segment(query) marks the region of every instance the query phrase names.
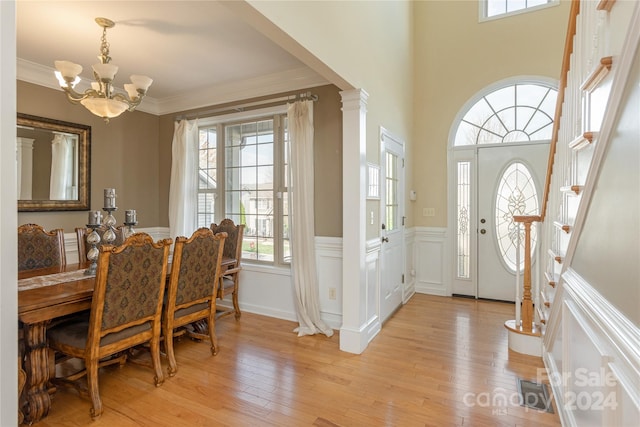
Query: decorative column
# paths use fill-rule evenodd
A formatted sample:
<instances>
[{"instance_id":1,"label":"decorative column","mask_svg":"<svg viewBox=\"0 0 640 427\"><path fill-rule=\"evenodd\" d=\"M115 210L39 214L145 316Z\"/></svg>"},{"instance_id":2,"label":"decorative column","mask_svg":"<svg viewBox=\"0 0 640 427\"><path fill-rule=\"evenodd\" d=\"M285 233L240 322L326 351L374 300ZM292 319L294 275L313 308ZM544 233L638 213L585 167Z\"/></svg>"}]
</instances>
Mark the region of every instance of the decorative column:
<instances>
[{"instance_id":1,"label":"decorative column","mask_svg":"<svg viewBox=\"0 0 640 427\"><path fill-rule=\"evenodd\" d=\"M367 347L369 340L367 329L365 252L366 234L366 121L366 107L368 95L363 89L341 91L343 118L343 240L343 264L342 268L343 300L342 326L340 332L340 350L360 354Z\"/></svg>"}]
</instances>

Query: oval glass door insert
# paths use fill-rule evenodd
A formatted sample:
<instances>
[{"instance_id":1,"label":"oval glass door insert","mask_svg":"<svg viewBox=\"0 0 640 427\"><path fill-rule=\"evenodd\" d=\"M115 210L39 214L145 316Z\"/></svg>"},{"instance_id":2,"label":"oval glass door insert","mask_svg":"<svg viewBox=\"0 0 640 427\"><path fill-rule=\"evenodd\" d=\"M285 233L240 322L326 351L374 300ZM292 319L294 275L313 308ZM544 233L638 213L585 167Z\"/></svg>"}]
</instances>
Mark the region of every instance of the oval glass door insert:
<instances>
[{"instance_id":1,"label":"oval glass door insert","mask_svg":"<svg viewBox=\"0 0 640 427\"><path fill-rule=\"evenodd\" d=\"M517 253L518 241L521 247L519 267L521 271L524 267L524 226L513 221L513 216L520 215L538 215L538 196L533 177L526 165L520 162L515 162L508 166L499 181L496 197L495 211L496 237L499 250L503 260L508 269L515 273L517 266ZM531 254L533 259L537 241L537 227L533 226L531 230Z\"/></svg>"}]
</instances>

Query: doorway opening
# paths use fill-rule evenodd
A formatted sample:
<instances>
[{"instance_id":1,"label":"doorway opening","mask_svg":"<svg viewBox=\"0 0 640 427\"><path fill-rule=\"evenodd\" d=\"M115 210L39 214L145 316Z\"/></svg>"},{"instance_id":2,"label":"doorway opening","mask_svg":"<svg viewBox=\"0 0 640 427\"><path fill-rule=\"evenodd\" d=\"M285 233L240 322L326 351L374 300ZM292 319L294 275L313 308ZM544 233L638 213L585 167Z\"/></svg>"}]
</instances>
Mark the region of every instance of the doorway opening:
<instances>
[{"instance_id":1,"label":"doorway opening","mask_svg":"<svg viewBox=\"0 0 640 427\"><path fill-rule=\"evenodd\" d=\"M543 78L513 78L490 85L471 98L460 111L451 129L449 145L449 240L453 250L452 275L452 294L507 301L514 301L516 277L523 267L525 261L519 258L517 247L524 243L523 232L513 220L513 215L537 215L540 205L552 133L557 93L557 82Z\"/></svg>"}]
</instances>

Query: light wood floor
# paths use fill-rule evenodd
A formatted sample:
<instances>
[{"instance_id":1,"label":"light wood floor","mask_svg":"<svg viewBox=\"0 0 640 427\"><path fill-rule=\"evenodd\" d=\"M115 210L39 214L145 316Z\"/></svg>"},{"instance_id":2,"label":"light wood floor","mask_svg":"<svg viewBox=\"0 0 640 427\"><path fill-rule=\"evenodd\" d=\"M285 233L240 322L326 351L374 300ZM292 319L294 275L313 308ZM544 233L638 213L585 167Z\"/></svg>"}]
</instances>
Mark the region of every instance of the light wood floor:
<instances>
[{"instance_id":1,"label":"light wood floor","mask_svg":"<svg viewBox=\"0 0 640 427\"><path fill-rule=\"evenodd\" d=\"M504 321L513 316L513 305L467 299L429 296L417 294L393 316L362 355L340 352L338 332L331 338L320 336L298 338L292 331L296 325L292 322L245 313L239 322L229 316L218 321L217 330L221 350L217 356L211 356L208 345L184 339L176 344L178 374L154 388L151 369L129 363L123 368L109 367L100 372L100 389L105 409L101 418L92 423L89 413L90 403L71 389L58 390L48 417L36 425L40 427L55 426L219 426L413 426L560 426L558 416L517 405L516 377L535 381L543 365L540 359L509 352Z\"/></svg>"}]
</instances>

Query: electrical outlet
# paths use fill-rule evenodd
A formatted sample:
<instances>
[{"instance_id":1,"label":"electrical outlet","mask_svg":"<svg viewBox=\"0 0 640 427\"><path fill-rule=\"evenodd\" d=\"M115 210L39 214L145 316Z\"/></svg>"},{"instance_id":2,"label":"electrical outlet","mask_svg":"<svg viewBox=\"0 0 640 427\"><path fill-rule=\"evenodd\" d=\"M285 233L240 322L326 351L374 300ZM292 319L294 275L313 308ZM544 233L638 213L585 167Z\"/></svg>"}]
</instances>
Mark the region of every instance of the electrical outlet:
<instances>
[{"instance_id":1,"label":"electrical outlet","mask_svg":"<svg viewBox=\"0 0 640 427\"><path fill-rule=\"evenodd\" d=\"M329 287L329 299L332 300L336 300L337 295L336 294L336 289L335 287L331 287L330 289Z\"/></svg>"}]
</instances>

